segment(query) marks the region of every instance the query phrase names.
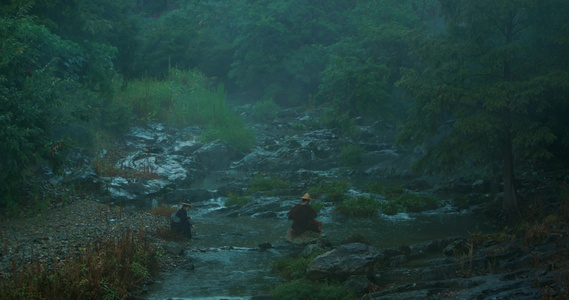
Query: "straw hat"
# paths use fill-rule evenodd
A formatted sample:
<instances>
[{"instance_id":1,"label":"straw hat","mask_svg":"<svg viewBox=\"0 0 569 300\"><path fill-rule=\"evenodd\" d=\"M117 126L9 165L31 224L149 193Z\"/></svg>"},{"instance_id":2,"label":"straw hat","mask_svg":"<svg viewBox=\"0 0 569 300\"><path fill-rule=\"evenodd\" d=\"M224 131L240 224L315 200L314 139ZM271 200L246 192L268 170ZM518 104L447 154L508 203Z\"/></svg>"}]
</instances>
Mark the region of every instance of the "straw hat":
<instances>
[{"instance_id":1,"label":"straw hat","mask_svg":"<svg viewBox=\"0 0 569 300\"><path fill-rule=\"evenodd\" d=\"M301 199L306 200L314 200L310 197L309 193L306 193L305 195L301 197Z\"/></svg>"}]
</instances>

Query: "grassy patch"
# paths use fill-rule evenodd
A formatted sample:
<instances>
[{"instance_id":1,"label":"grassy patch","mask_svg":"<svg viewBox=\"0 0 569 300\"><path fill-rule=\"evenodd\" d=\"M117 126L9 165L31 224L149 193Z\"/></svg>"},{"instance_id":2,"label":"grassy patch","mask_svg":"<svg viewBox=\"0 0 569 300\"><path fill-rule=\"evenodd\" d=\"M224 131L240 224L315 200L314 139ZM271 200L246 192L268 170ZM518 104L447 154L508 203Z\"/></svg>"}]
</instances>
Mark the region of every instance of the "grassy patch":
<instances>
[{"instance_id":1,"label":"grassy patch","mask_svg":"<svg viewBox=\"0 0 569 300\"><path fill-rule=\"evenodd\" d=\"M351 197L345 200L340 204L336 206L336 210L343 213L347 215L365 217L377 215L377 212L381 204L371 196L359 196L357 197Z\"/></svg>"},{"instance_id":2,"label":"grassy patch","mask_svg":"<svg viewBox=\"0 0 569 300\"><path fill-rule=\"evenodd\" d=\"M437 199L431 196L418 194L407 193L403 193L389 198L384 202L380 204L380 209L384 214L389 215L394 215L398 213L411 212L420 212L435 209L438 207L438 203Z\"/></svg>"},{"instance_id":3,"label":"grassy patch","mask_svg":"<svg viewBox=\"0 0 569 300\"><path fill-rule=\"evenodd\" d=\"M315 185L308 188L308 192L312 197L313 199L320 198L324 198L327 202L340 203L345 199L345 192L349 189L350 185L347 181L334 180Z\"/></svg>"},{"instance_id":4,"label":"grassy patch","mask_svg":"<svg viewBox=\"0 0 569 300\"><path fill-rule=\"evenodd\" d=\"M273 263L273 270L279 273L281 277L282 277L288 280L300 279L305 277L307 267L312 260L317 256L313 255L307 258L301 257L288 257L279 259Z\"/></svg>"},{"instance_id":5,"label":"grassy patch","mask_svg":"<svg viewBox=\"0 0 569 300\"><path fill-rule=\"evenodd\" d=\"M275 287L272 291L272 299L284 300L309 299L320 299L324 300L333 299L342 300L355 299L355 297L350 290L339 283L335 284L323 282L317 282L300 279L299 279L281 284Z\"/></svg>"},{"instance_id":6,"label":"grassy patch","mask_svg":"<svg viewBox=\"0 0 569 300\"><path fill-rule=\"evenodd\" d=\"M386 199L385 201L379 204L380 210L387 215L394 215L398 213L411 212L420 212L435 209L438 207L439 203L435 197L428 195L411 193L407 192L400 186L385 186L377 184L369 185L369 190L374 193L383 195Z\"/></svg>"},{"instance_id":7,"label":"grassy patch","mask_svg":"<svg viewBox=\"0 0 569 300\"><path fill-rule=\"evenodd\" d=\"M248 203L252 200L251 197L245 196L241 196L237 194L233 193L228 193L228 198L225 202L226 207L227 206L231 206L236 205L243 206Z\"/></svg>"},{"instance_id":8,"label":"grassy patch","mask_svg":"<svg viewBox=\"0 0 569 300\"><path fill-rule=\"evenodd\" d=\"M288 189L290 186L290 181L284 180L278 178L262 175L257 175L250 181L248 189L247 188L247 193L250 194L257 192L269 192L273 190L282 189Z\"/></svg>"},{"instance_id":9,"label":"grassy patch","mask_svg":"<svg viewBox=\"0 0 569 300\"><path fill-rule=\"evenodd\" d=\"M146 78L132 81L125 87L115 86L116 94L115 98L110 102L110 106L117 108L108 110L120 112L120 116L114 119L124 122L113 127L125 127L124 120L130 120L126 116L130 113L134 115L138 121L147 122L158 122L180 126L200 125L208 128L202 139L206 142L216 139L223 139L239 150L249 150L255 142L253 132L246 128L242 120L236 115L230 111L226 101L226 95L223 85L218 85L214 88L206 76L197 70L183 70L171 68L167 80L158 80Z\"/></svg>"}]
</instances>

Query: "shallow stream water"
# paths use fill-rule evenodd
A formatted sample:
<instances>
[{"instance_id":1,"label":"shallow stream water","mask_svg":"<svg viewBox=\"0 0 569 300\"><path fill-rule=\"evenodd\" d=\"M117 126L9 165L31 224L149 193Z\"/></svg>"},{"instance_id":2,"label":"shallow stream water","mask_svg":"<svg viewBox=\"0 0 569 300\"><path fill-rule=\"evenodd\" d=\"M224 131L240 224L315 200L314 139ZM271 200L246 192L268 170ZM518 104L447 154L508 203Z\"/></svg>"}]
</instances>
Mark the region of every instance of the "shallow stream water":
<instances>
[{"instance_id":1,"label":"shallow stream water","mask_svg":"<svg viewBox=\"0 0 569 300\"><path fill-rule=\"evenodd\" d=\"M189 257L191 267L182 267L173 271L163 274L160 281L151 286L148 299L248 299L253 296L269 294L272 288L281 282L279 276L271 271L272 263L277 260L299 250L292 247L285 241L285 234L290 225L289 221L284 218L263 219L249 216L229 217L222 213L211 213L212 208L207 205L193 207L190 212L196 225L195 235L191 242L193 249L185 254ZM325 212L317 218L323 222L323 233L333 245L338 245L341 240L354 233L360 234L378 249L413 244L429 240L454 236L467 236L469 232L490 230L483 219L467 211L442 211L418 214L401 214L394 216L381 215L369 218L353 218ZM269 243L274 247L267 250L259 250L260 243Z\"/></svg>"}]
</instances>

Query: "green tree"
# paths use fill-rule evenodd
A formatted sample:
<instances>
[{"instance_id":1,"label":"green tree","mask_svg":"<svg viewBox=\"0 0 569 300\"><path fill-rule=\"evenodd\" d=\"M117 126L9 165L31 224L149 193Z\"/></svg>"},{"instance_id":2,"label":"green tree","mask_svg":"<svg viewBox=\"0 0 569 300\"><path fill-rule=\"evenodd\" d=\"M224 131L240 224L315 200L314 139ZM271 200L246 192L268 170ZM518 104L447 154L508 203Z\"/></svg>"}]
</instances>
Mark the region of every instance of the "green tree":
<instances>
[{"instance_id":1,"label":"green tree","mask_svg":"<svg viewBox=\"0 0 569 300\"><path fill-rule=\"evenodd\" d=\"M433 15L434 5L431 1L422 1L423 6L419 7L415 0L376 0L358 2L355 8L348 12L350 24L340 40L328 49L328 62L321 81L318 94L321 102L333 101L336 111L353 116L369 115L376 118L380 116L384 118L389 117L394 110L392 99L393 87L394 82L400 78L399 68L411 65L409 57L409 47L404 38L413 30L425 31L426 15Z\"/></svg>"},{"instance_id":2,"label":"green tree","mask_svg":"<svg viewBox=\"0 0 569 300\"><path fill-rule=\"evenodd\" d=\"M309 93L314 93L320 80L320 72L324 69L326 58L325 48L336 41L346 21L345 13L353 4L346 0L324 1L313 0L309 1L240 1L235 10L236 35L234 43L234 55L229 75L241 89L247 90L259 98L272 99L279 105L298 104L309 97Z\"/></svg>"},{"instance_id":3,"label":"green tree","mask_svg":"<svg viewBox=\"0 0 569 300\"><path fill-rule=\"evenodd\" d=\"M134 52L136 59L133 65L137 76L165 77L168 73L169 66L185 69L199 68L203 72L209 76L224 79L229 71L230 59L232 55L232 38L229 33L228 28L232 26L228 15L233 5L233 2L210 0L212 1L180 1L180 7L164 13L158 18L147 18L138 38L139 49Z\"/></svg>"},{"instance_id":4,"label":"green tree","mask_svg":"<svg viewBox=\"0 0 569 300\"><path fill-rule=\"evenodd\" d=\"M550 157L551 153L545 147L557 138L543 121L535 117L537 113L557 105L552 96L568 86L567 69L558 69L559 59L545 60L540 53L540 40L544 37L552 37L553 32L545 30L536 12L543 8L546 2L530 0L496 0L462 1L440 0L441 12L446 22L446 31L442 34L416 40L416 53L423 63L423 69L406 69L399 84L406 89L415 101L411 114L400 137L401 142L425 143L427 153L418 164L420 169L438 170L463 168L468 164L482 168L488 166L500 166L504 185L502 210L511 213L518 209L518 200L514 170L516 159ZM557 7L563 9L553 12L557 16L567 15L567 4Z\"/></svg>"},{"instance_id":5,"label":"green tree","mask_svg":"<svg viewBox=\"0 0 569 300\"><path fill-rule=\"evenodd\" d=\"M13 202L14 189L38 162L49 161L54 168L63 162L61 154L62 142L54 138L51 131L53 126L73 119L87 116L86 107L79 96L84 89L74 81L79 75L78 71L87 59L87 56L77 44L70 41L60 39L57 35L51 34L45 27L35 24L33 18L26 15L28 7L17 8L15 15L6 14L0 21L0 154L0 177L2 184L0 188L0 204L5 205Z\"/></svg>"}]
</instances>

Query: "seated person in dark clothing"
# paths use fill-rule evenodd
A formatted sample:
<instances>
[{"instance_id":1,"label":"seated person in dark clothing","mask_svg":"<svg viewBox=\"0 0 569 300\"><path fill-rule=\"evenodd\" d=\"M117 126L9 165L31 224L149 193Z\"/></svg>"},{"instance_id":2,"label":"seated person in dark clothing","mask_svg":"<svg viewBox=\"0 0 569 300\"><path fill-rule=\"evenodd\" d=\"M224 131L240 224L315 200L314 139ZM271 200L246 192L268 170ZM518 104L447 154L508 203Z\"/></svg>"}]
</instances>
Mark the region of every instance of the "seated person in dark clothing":
<instances>
[{"instance_id":1,"label":"seated person in dark clothing","mask_svg":"<svg viewBox=\"0 0 569 300\"><path fill-rule=\"evenodd\" d=\"M189 239L193 238L191 230L195 226L191 224L192 218L188 215L188 211L190 208L191 204L186 203L182 203L182 207L176 212L171 216L172 221L171 224L171 229L181 234Z\"/></svg>"},{"instance_id":2,"label":"seated person in dark clothing","mask_svg":"<svg viewBox=\"0 0 569 300\"><path fill-rule=\"evenodd\" d=\"M321 230L322 222L315 220L317 214L315 210L311 207L309 203L312 199L307 192L305 195L301 197L301 203L296 205L289 211L288 215L288 219L293 221L291 227L295 235L300 235L307 231L311 231L319 233Z\"/></svg>"}]
</instances>

